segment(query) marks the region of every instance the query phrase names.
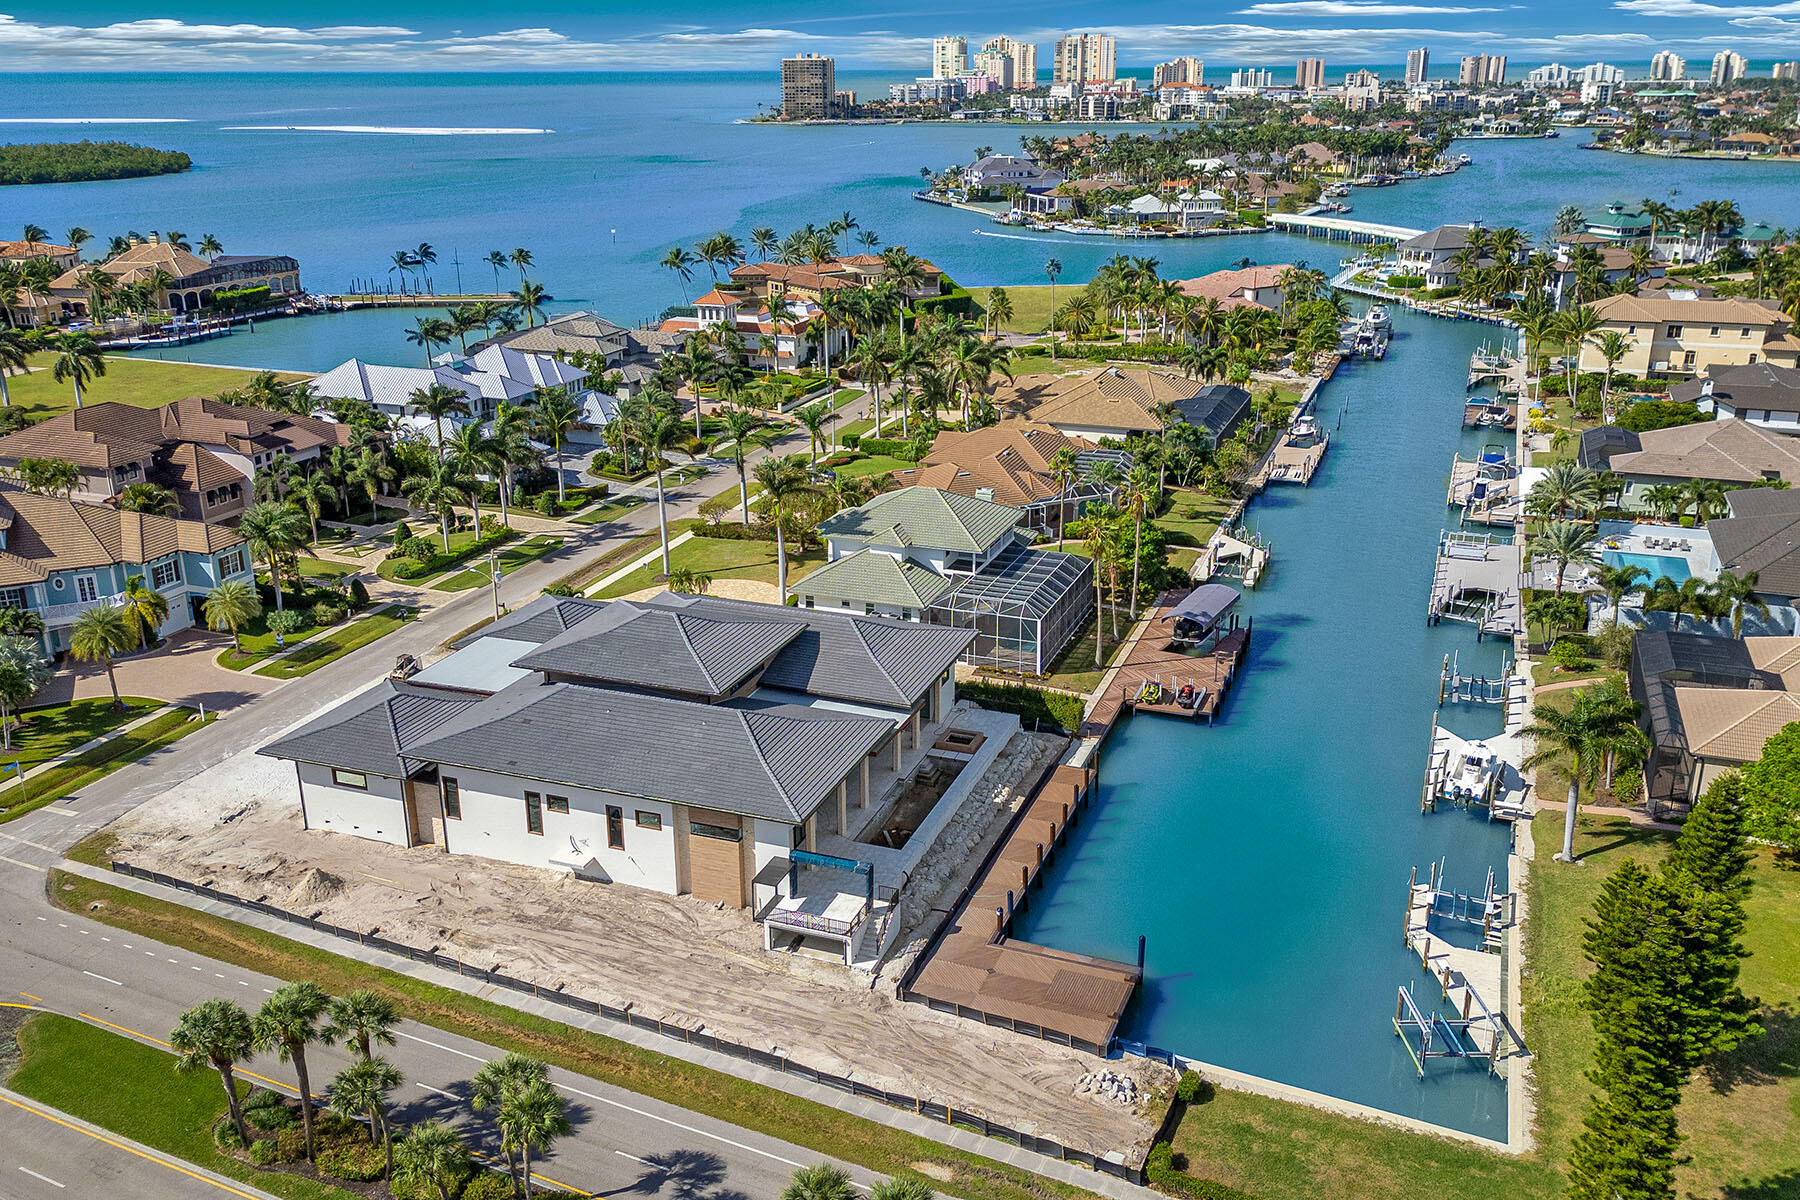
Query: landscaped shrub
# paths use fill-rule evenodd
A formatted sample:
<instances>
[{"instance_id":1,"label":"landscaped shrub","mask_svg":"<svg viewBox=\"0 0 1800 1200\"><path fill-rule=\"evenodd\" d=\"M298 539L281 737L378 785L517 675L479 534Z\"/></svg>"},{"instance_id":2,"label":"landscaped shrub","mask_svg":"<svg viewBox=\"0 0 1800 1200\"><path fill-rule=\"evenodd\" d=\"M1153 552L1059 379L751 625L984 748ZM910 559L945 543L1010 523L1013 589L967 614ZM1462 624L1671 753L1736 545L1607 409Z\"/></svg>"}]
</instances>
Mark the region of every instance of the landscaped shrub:
<instances>
[{"instance_id":1,"label":"landscaped shrub","mask_svg":"<svg viewBox=\"0 0 1800 1200\"><path fill-rule=\"evenodd\" d=\"M1426 281L1424 275L1401 274L1389 275L1385 283L1388 287L1398 290L1414 289L1423 287Z\"/></svg>"},{"instance_id":2,"label":"landscaped shrub","mask_svg":"<svg viewBox=\"0 0 1800 1200\"><path fill-rule=\"evenodd\" d=\"M507 528L495 514L484 514L481 520L480 527L482 535L492 535L500 532Z\"/></svg>"},{"instance_id":3,"label":"landscaped shrub","mask_svg":"<svg viewBox=\"0 0 1800 1200\"><path fill-rule=\"evenodd\" d=\"M1073 732L1080 727L1084 705L1082 697L1056 692L1052 692L1022 684L1008 684L961 682L957 685L957 696L991 710L1018 714L1024 722L1035 721Z\"/></svg>"},{"instance_id":4,"label":"landscaped shrub","mask_svg":"<svg viewBox=\"0 0 1800 1200\"><path fill-rule=\"evenodd\" d=\"M243 1151L245 1144L234 1124L226 1117L222 1117L213 1128L214 1140L219 1149L229 1152Z\"/></svg>"},{"instance_id":5,"label":"landscaped shrub","mask_svg":"<svg viewBox=\"0 0 1800 1200\"><path fill-rule=\"evenodd\" d=\"M348 614L348 607L342 603L331 601L324 601L315 605L312 611L313 621L320 626L328 626L337 624L344 620Z\"/></svg>"},{"instance_id":6,"label":"landscaped shrub","mask_svg":"<svg viewBox=\"0 0 1800 1200\"><path fill-rule=\"evenodd\" d=\"M1176 1089L1177 1099L1186 1104L1205 1103L1211 1099L1213 1090L1212 1085L1198 1072L1191 1070L1184 1070L1179 1078Z\"/></svg>"},{"instance_id":7,"label":"landscaped shrub","mask_svg":"<svg viewBox=\"0 0 1800 1200\"><path fill-rule=\"evenodd\" d=\"M297 1121L297 1114L289 1108L285 1100L280 1094L267 1089L257 1088L244 1100L243 1109L247 1123L254 1128L267 1131L278 1130L289 1127Z\"/></svg>"},{"instance_id":8,"label":"landscaped shrub","mask_svg":"<svg viewBox=\"0 0 1800 1200\"><path fill-rule=\"evenodd\" d=\"M393 546L402 546L414 536L409 524L403 519L398 522L392 532L391 539Z\"/></svg>"},{"instance_id":9,"label":"landscaped shrub","mask_svg":"<svg viewBox=\"0 0 1800 1200\"><path fill-rule=\"evenodd\" d=\"M430 562L439 552L439 542L431 538L414 536L400 544L400 552L405 557L421 564Z\"/></svg>"},{"instance_id":10,"label":"landscaped shrub","mask_svg":"<svg viewBox=\"0 0 1800 1200\"><path fill-rule=\"evenodd\" d=\"M1442 288L1428 289L1422 293L1426 299L1443 299L1452 298L1459 295L1461 290L1460 286L1452 286Z\"/></svg>"},{"instance_id":11,"label":"landscaped shrub","mask_svg":"<svg viewBox=\"0 0 1800 1200\"><path fill-rule=\"evenodd\" d=\"M857 448L861 453L871 456L885 455L907 461L918 461L919 456L913 443L896 439L863 437L859 442Z\"/></svg>"},{"instance_id":12,"label":"landscaped shrub","mask_svg":"<svg viewBox=\"0 0 1800 1200\"><path fill-rule=\"evenodd\" d=\"M308 627L312 620L310 614L290 608L277 611L270 611L266 614L265 623L270 632L292 635Z\"/></svg>"},{"instance_id":13,"label":"landscaped shrub","mask_svg":"<svg viewBox=\"0 0 1800 1200\"><path fill-rule=\"evenodd\" d=\"M556 499L553 493L544 493L535 498L534 507L540 514L546 517L552 517L556 515Z\"/></svg>"},{"instance_id":14,"label":"landscaped shrub","mask_svg":"<svg viewBox=\"0 0 1800 1200\"><path fill-rule=\"evenodd\" d=\"M1635 639L1635 631L1631 626L1620 623L1608 625L1591 639L1595 652L1606 665L1614 669L1625 670L1629 668Z\"/></svg>"},{"instance_id":15,"label":"landscaped shrub","mask_svg":"<svg viewBox=\"0 0 1800 1200\"><path fill-rule=\"evenodd\" d=\"M698 507L699 514L708 526L717 526L731 513L740 511L741 501L739 491L735 486L705 499Z\"/></svg>"},{"instance_id":16,"label":"landscaped shrub","mask_svg":"<svg viewBox=\"0 0 1800 1200\"><path fill-rule=\"evenodd\" d=\"M460 1195L460 1200L510 1200L515 1194L512 1185L505 1176L489 1171L481 1171L468 1180Z\"/></svg>"},{"instance_id":17,"label":"landscaped shrub","mask_svg":"<svg viewBox=\"0 0 1800 1200\"><path fill-rule=\"evenodd\" d=\"M316 1166L323 1173L349 1182L366 1182L380 1178L385 1170L385 1152L380 1145L372 1145L363 1141L356 1141L318 1151Z\"/></svg>"},{"instance_id":18,"label":"landscaped shrub","mask_svg":"<svg viewBox=\"0 0 1800 1200\"><path fill-rule=\"evenodd\" d=\"M352 579L349 590L349 594L352 607L359 610L368 606L370 598L367 588L360 579Z\"/></svg>"},{"instance_id":19,"label":"landscaped shrub","mask_svg":"<svg viewBox=\"0 0 1800 1200\"><path fill-rule=\"evenodd\" d=\"M1578 671L1586 669L1590 664L1583 648L1571 639L1565 638L1559 640L1551 649L1546 659L1557 671Z\"/></svg>"},{"instance_id":20,"label":"landscaped shrub","mask_svg":"<svg viewBox=\"0 0 1800 1200\"><path fill-rule=\"evenodd\" d=\"M252 1163L260 1166L295 1161L304 1157L305 1149L304 1131L297 1125L277 1131L272 1137L257 1140L250 1146L248 1155Z\"/></svg>"},{"instance_id":21,"label":"landscaped shrub","mask_svg":"<svg viewBox=\"0 0 1800 1200\"><path fill-rule=\"evenodd\" d=\"M1617 425L1635 432L1642 432L1696 423L1712 419L1709 414L1701 413L1695 403L1663 400L1639 400L1626 407L1616 418Z\"/></svg>"}]
</instances>

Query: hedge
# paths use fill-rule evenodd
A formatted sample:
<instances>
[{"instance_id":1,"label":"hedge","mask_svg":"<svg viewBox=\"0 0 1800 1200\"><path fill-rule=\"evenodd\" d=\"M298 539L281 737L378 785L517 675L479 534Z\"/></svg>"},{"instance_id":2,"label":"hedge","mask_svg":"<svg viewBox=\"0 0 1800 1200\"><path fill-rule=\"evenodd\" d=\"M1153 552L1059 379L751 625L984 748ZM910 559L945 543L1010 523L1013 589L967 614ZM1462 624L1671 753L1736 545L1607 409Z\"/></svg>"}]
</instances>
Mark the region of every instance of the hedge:
<instances>
[{"instance_id":1,"label":"hedge","mask_svg":"<svg viewBox=\"0 0 1800 1200\"><path fill-rule=\"evenodd\" d=\"M1027 685L971 682L960 682L957 686L958 699L965 699L989 710L1014 713L1024 720L1050 724L1072 733L1080 728L1084 709L1084 697L1057 692L1052 692Z\"/></svg>"},{"instance_id":2,"label":"hedge","mask_svg":"<svg viewBox=\"0 0 1800 1200\"><path fill-rule=\"evenodd\" d=\"M1386 286L1395 289L1412 289L1424 287L1426 280L1423 275L1395 274L1387 277Z\"/></svg>"},{"instance_id":3,"label":"hedge","mask_svg":"<svg viewBox=\"0 0 1800 1200\"><path fill-rule=\"evenodd\" d=\"M942 279L943 292L939 295L915 300L911 306L914 315L918 317L930 312L974 315L976 308L972 293L945 275Z\"/></svg>"},{"instance_id":4,"label":"hedge","mask_svg":"<svg viewBox=\"0 0 1800 1200\"><path fill-rule=\"evenodd\" d=\"M1256 1200L1250 1194L1217 1182L1196 1178L1177 1168L1172 1148L1166 1141L1154 1145L1145 1164L1146 1175L1151 1185L1162 1191L1196 1200Z\"/></svg>"},{"instance_id":5,"label":"hedge","mask_svg":"<svg viewBox=\"0 0 1800 1200\"><path fill-rule=\"evenodd\" d=\"M864 436L858 440L856 449L869 456L880 456L884 455L907 461L918 461L912 442L886 438L873 438Z\"/></svg>"}]
</instances>

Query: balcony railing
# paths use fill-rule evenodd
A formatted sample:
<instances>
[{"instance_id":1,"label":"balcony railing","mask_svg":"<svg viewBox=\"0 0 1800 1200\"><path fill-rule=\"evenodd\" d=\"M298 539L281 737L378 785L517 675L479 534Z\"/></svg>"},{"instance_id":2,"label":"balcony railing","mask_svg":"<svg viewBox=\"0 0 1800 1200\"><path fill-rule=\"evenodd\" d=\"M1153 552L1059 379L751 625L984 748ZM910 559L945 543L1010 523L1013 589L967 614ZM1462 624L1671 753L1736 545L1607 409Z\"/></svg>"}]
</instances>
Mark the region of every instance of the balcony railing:
<instances>
[{"instance_id":1,"label":"balcony railing","mask_svg":"<svg viewBox=\"0 0 1800 1200\"><path fill-rule=\"evenodd\" d=\"M33 610L49 627L72 623L81 613L93 608L104 606L121 607L128 601L124 593L116 593L111 595L99 597L93 600L72 602L47 606Z\"/></svg>"}]
</instances>

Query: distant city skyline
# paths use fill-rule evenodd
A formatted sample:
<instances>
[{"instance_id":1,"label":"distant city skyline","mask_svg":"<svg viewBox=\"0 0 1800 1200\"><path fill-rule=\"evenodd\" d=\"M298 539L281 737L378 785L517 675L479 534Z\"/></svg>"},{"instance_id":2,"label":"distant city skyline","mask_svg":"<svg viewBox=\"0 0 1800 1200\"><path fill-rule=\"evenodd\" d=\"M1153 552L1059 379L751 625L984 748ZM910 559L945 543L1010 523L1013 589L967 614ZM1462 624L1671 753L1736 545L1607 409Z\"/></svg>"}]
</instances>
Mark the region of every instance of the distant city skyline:
<instances>
[{"instance_id":1,"label":"distant city skyline","mask_svg":"<svg viewBox=\"0 0 1800 1200\"><path fill-rule=\"evenodd\" d=\"M19 70L665 70L777 70L779 59L806 52L831 55L842 69L914 69L929 62L938 37L964 37L971 53L997 36L1038 45L1041 63L1049 65L1056 40L1074 32L1114 38L1121 73L1189 55L1212 63L1291 68L1298 57L1323 58L1330 67L1404 63L1408 51L1427 46L1435 63L1455 64L1465 54L1505 55L1517 68L1553 61L1612 61L1645 78L1653 55L1665 50L1708 64L1721 49L1744 55L1754 74L1793 56L1800 39L1800 1L1760 5L1695 0L1616 0L1604 5L1511 4L1495 0L1225 0L1202 7L1161 0L1133 6L1130 23L1116 23L1117 9L1099 4L1031 5L1003 1L975 13L958 4L796 3L777 12L728 0L700 0L672 9L612 1L544 0L504 12L456 1L397 0L376 6L333 0L259 5L256 21L242 21L243 8L220 0L174 0L152 9L106 0L78 11L33 2L0 15L0 64Z\"/></svg>"}]
</instances>

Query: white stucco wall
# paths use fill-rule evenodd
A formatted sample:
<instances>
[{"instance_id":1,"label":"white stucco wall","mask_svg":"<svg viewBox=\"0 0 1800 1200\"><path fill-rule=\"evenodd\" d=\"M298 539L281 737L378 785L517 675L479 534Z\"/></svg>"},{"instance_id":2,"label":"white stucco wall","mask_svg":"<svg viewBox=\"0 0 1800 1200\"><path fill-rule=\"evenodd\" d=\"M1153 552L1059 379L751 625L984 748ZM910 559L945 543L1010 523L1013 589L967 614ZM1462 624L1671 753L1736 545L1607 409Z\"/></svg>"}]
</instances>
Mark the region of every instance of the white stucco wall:
<instances>
[{"instance_id":1,"label":"white stucco wall","mask_svg":"<svg viewBox=\"0 0 1800 1200\"><path fill-rule=\"evenodd\" d=\"M529 866L565 871L596 859L608 880L672 894L677 891L674 805L593 790L533 782L509 776L445 766L440 774L458 780L462 818L446 820L450 853L476 855ZM569 813L552 812L544 802L542 835L528 832L524 794L527 790L569 798ZM605 808L610 804L623 810L624 850L608 847ZM657 813L662 829L642 828L635 823L638 810Z\"/></svg>"},{"instance_id":2,"label":"white stucco wall","mask_svg":"<svg viewBox=\"0 0 1800 1200\"><path fill-rule=\"evenodd\" d=\"M334 784L331 768L299 763L303 812L306 828L349 834L404 847L409 840L404 803L404 785L399 779L367 774L367 791Z\"/></svg>"}]
</instances>

